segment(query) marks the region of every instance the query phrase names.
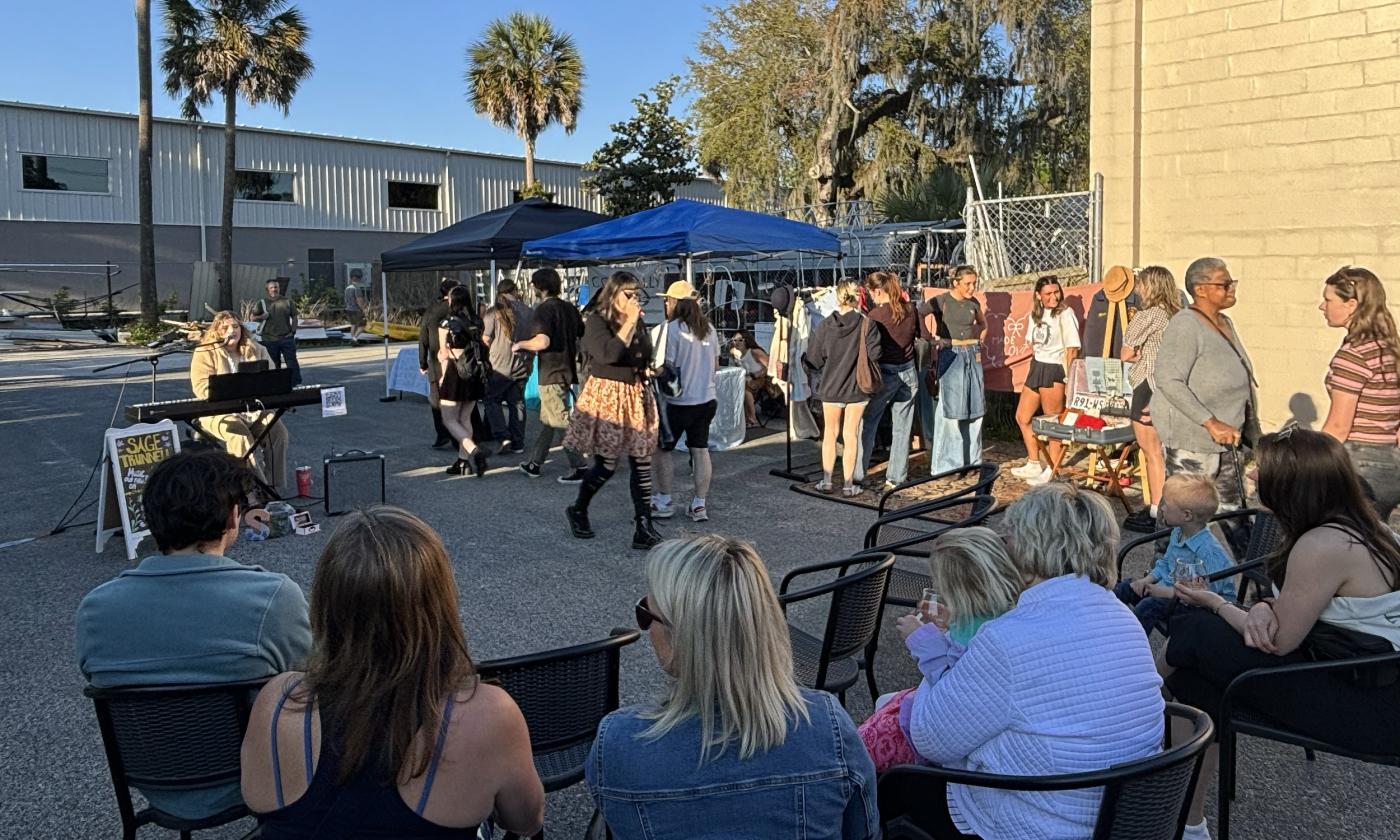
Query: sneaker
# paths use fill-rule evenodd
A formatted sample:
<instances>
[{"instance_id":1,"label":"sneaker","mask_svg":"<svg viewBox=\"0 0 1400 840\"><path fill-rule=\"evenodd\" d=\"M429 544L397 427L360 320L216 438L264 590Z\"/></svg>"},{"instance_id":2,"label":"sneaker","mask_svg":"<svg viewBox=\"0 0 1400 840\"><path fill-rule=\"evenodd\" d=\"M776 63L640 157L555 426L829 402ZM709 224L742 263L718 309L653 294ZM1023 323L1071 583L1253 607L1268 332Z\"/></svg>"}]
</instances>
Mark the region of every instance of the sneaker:
<instances>
[{"instance_id":1,"label":"sneaker","mask_svg":"<svg viewBox=\"0 0 1400 840\"><path fill-rule=\"evenodd\" d=\"M583 481L585 474L584 469L575 469L569 473L558 477L557 482L563 484L579 484Z\"/></svg>"},{"instance_id":2,"label":"sneaker","mask_svg":"<svg viewBox=\"0 0 1400 840\"><path fill-rule=\"evenodd\" d=\"M689 509L689 515L693 522L703 522L708 521L708 515L705 507L703 505L698 507L693 507Z\"/></svg>"},{"instance_id":3,"label":"sneaker","mask_svg":"<svg viewBox=\"0 0 1400 840\"><path fill-rule=\"evenodd\" d=\"M1026 483L1032 486L1037 486L1049 483L1055 476L1054 470L1050 466L1045 466L1041 472L1036 476L1024 479Z\"/></svg>"},{"instance_id":4,"label":"sneaker","mask_svg":"<svg viewBox=\"0 0 1400 840\"><path fill-rule=\"evenodd\" d=\"M1153 533L1156 529L1156 521L1148 506L1144 506L1124 519L1122 524L1125 529L1141 533Z\"/></svg>"},{"instance_id":5,"label":"sneaker","mask_svg":"<svg viewBox=\"0 0 1400 840\"><path fill-rule=\"evenodd\" d=\"M512 443L508 451L512 454L522 454L527 450L523 443Z\"/></svg>"},{"instance_id":6,"label":"sneaker","mask_svg":"<svg viewBox=\"0 0 1400 840\"><path fill-rule=\"evenodd\" d=\"M1027 460L1024 464L1019 467L1010 470L1011 474L1019 478L1026 479L1034 478L1040 475L1044 469L1044 465L1037 460Z\"/></svg>"},{"instance_id":7,"label":"sneaker","mask_svg":"<svg viewBox=\"0 0 1400 840\"><path fill-rule=\"evenodd\" d=\"M518 469L527 476L531 478L540 478L542 474L540 465L528 461L520 463Z\"/></svg>"},{"instance_id":8,"label":"sneaker","mask_svg":"<svg viewBox=\"0 0 1400 840\"><path fill-rule=\"evenodd\" d=\"M654 519L668 519L673 517L675 513L675 509L670 504L660 505L653 501L651 505L651 517Z\"/></svg>"}]
</instances>

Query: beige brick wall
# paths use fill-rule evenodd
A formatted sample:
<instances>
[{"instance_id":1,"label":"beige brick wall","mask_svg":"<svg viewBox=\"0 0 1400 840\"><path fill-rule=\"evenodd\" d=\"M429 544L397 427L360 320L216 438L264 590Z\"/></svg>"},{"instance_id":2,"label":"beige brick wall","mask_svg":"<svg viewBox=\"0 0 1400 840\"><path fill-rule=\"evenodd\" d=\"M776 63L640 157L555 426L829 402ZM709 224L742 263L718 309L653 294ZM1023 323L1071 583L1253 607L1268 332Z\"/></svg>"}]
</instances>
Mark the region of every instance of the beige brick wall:
<instances>
[{"instance_id":1,"label":"beige brick wall","mask_svg":"<svg viewBox=\"0 0 1400 840\"><path fill-rule=\"evenodd\" d=\"M1104 264L1165 264L1181 279L1190 260L1207 254L1224 258L1241 281L1239 303L1231 312L1256 363L1266 429L1293 417L1319 423L1329 407L1321 379L1342 332L1327 328L1316 310L1323 278L1343 263L1367 265L1386 281L1393 302L1400 302L1400 0L1094 0L1092 12L1091 168L1105 175Z\"/></svg>"}]
</instances>

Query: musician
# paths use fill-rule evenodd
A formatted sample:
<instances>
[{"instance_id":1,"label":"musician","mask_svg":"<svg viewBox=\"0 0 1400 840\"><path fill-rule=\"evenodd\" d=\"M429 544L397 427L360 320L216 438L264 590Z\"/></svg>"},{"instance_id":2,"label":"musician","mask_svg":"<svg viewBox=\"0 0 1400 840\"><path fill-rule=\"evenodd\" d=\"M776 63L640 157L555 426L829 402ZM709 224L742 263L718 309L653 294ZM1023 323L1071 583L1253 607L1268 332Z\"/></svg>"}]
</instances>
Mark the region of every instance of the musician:
<instances>
[{"instance_id":1,"label":"musician","mask_svg":"<svg viewBox=\"0 0 1400 840\"><path fill-rule=\"evenodd\" d=\"M268 351L252 339L232 311L219 311L202 337L199 348L194 352L190 367L191 388L198 399L208 399L209 379L213 374L237 373L240 362L248 361L270 361ZM257 436L272 419L273 411L216 415L200 419L201 427L224 443L227 451L236 457L245 457ZM259 467L265 481L281 496L287 484L286 466L289 437L284 425L279 421L272 424L264 438Z\"/></svg>"}]
</instances>

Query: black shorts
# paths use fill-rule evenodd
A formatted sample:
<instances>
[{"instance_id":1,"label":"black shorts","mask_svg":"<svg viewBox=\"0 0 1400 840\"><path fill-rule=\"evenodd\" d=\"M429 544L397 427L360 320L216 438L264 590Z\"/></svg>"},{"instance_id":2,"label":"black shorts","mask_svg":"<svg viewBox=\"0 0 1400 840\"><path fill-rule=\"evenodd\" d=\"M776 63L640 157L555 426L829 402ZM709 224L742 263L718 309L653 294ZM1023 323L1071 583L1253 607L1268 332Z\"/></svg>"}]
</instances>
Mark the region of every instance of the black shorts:
<instances>
[{"instance_id":1,"label":"black shorts","mask_svg":"<svg viewBox=\"0 0 1400 840\"><path fill-rule=\"evenodd\" d=\"M1065 382L1065 373L1063 365L1044 363L1033 359L1025 383L1026 388L1037 390L1051 387Z\"/></svg>"},{"instance_id":2,"label":"black shorts","mask_svg":"<svg viewBox=\"0 0 1400 840\"><path fill-rule=\"evenodd\" d=\"M1130 419L1135 422L1143 423L1143 412L1148 409L1153 392L1148 382L1145 380L1133 389L1129 413Z\"/></svg>"},{"instance_id":3,"label":"black shorts","mask_svg":"<svg viewBox=\"0 0 1400 840\"><path fill-rule=\"evenodd\" d=\"M687 449L708 449L709 428L717 412L717 400L711 400L705 403L694 405L666 404L666 419L671 432L672 443L663 449L670 452L684 434Z\"/></svg>"}]
</instances>

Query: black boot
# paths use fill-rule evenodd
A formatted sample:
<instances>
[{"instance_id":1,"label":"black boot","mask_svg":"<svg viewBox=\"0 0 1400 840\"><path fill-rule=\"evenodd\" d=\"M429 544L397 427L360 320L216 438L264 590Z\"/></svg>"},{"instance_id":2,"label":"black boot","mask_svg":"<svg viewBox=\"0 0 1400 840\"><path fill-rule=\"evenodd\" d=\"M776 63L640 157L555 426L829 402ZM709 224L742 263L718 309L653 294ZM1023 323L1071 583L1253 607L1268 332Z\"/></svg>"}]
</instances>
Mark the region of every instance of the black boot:
<instances>
[{"instance_id":1,"label":"black boot","mask_svg":"<svg viewBox=\"0 0 1400 840\"><path fill-rule=\"evenodd\" d=\"M572 535L579 539L590 539L595 536L588 518L587 510L578 508L574 504L566 507L565 513Z\"/></svg>"},{"instance_id":2,"label":"black boot","mask_svg":"<svg viewBox=\"0 0 1400 840\"><path fill-rule=\"evenodd\" d=\"M651 548L665 539L654 527L650 516L635 518L635 527L631 545L632 549L645 550Z\"/></svg>"},{"instance_id":3,"label":"black boot","mask_svg":"<svg viewBox=\"0 0 1400 840\"><path fill-rule=\"evenodd\" d=\"M471 473L471 468L470 463L466 460L461 458L457 458L454 463L445 470L445 473L449 475L462 475Z\"/></svg>"},{"instance_id":4,"label":"black boot","mask_svg":"<svg viewBox=\"0 0 1400 840\"><path fill-rule=\"evenodd\" d=\"M478 446L473 455L473 459L477 477L484 478L488 469L487 455L483 447Z\"/></svg>"}]
</instances>

